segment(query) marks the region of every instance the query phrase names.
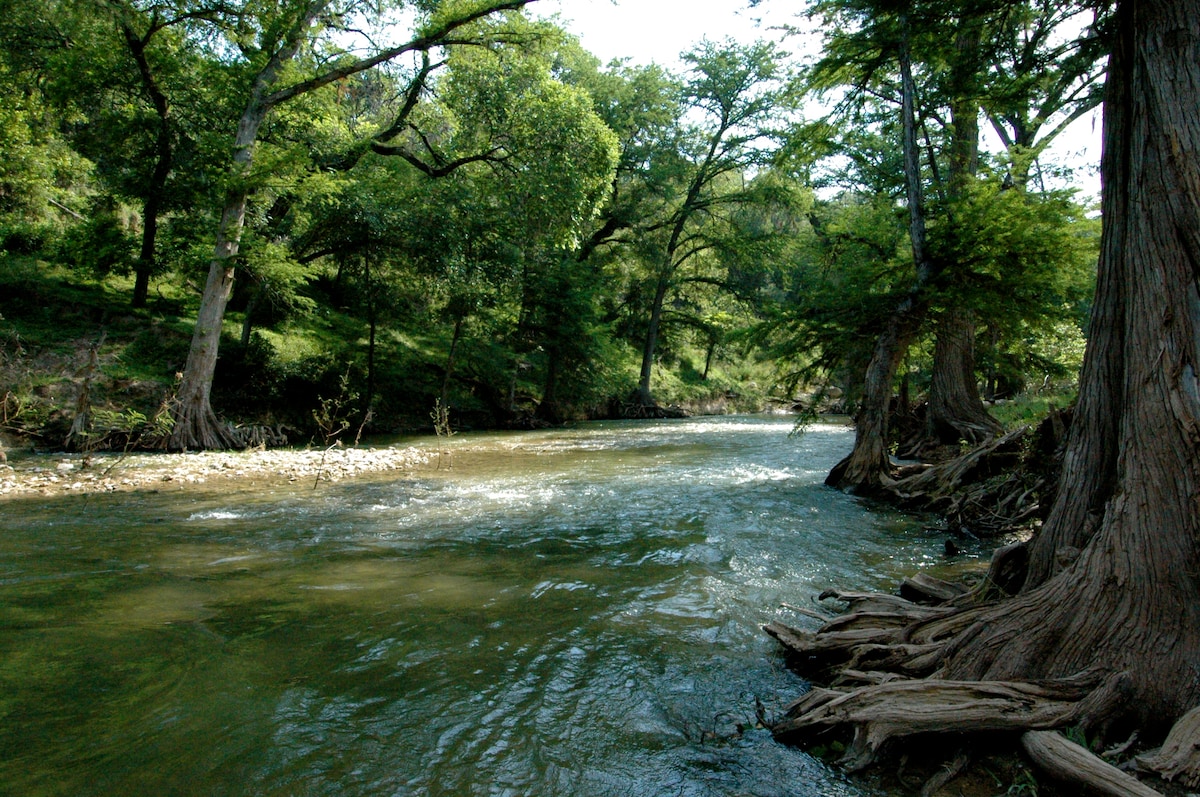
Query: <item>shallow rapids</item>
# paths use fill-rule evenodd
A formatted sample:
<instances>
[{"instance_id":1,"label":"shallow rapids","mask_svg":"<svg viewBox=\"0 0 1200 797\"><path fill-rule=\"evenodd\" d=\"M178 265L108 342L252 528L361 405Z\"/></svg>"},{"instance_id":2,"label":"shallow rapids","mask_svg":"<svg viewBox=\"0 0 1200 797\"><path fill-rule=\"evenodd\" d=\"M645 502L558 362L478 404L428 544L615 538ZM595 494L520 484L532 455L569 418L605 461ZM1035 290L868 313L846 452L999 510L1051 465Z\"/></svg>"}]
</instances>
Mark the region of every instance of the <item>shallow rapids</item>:
<instances>
[{"instance_id":1,"label":"shallow rapids","mask_svg":"<svg viewBox=\"0 0 1200 797\"><path fill-rule=\"evenodd\" d=\"M826 472L853 444L849 429L822 425L795 439L789 418L731 418L589 425L543 432L473 435L415 443L435 451L416 471L331 484L298 483L255 491L201 486L184 491L10 499L0 505L0 793L58 795L171 794L236 795L863 795L872 793L802 752L778 745L758 725L804 689L759 627L772 618L812 625L779 604L802 602L828 586L891 589L902 575L940 564L941 539L912 518L879 510L821 485Z\"/></svg>"}]
</instances>

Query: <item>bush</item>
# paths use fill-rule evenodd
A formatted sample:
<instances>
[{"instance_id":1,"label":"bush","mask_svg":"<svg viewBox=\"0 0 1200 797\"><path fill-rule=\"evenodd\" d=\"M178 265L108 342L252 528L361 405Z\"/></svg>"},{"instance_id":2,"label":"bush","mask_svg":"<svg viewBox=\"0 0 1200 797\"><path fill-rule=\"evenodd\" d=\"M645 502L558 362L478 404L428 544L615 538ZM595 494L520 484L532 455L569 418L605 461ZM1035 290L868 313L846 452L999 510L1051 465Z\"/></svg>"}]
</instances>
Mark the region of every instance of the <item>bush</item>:
<instances>
[{"instance_id":1,"label":"bush","mask_svg":"<svg viewBox=\"0 0 1200 797\"><path fill-rule=\"evenodd\" d=\"M116 274L125 274L131 271L135 258L136 242L122 221L114 213L101 213L96 216L73 227L66 232L58 243L55 254L59 260L77 270L100 277Z\"/></svg>"},{"instance_id":2,"label":"bush","mask_svg":"<svg viewBox=\"0 0 1200 797\"><path fill-rule=\"evenodd\" d=\"M42 251L50 245L57 233L57 229L48 223L25 222L18 221L5 224L0 223L0 253L7 253L17 255L32 255Z\"/></svg>"}]
</instances>

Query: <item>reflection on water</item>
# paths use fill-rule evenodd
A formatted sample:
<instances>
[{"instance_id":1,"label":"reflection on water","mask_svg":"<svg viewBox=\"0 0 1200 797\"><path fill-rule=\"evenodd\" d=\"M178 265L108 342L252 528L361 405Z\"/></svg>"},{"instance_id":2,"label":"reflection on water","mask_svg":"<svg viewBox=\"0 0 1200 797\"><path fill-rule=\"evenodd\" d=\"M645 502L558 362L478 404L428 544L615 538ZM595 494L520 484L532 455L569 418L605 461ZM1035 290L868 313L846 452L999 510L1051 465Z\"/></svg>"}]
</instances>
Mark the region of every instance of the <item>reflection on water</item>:
<instances>
[{"instance_id":1,"label":"reflection on water","mask_svg":"<svg viewBox=\"0 0 1200 797\"><path fill-rule=\"evenodd\" d=\"M94 496L6 503L0 546L0 794L591 795L856 795L868 793L801 752L778 746L755 723L803 690L758 626L776 616L805 624L779 607L831 586L890 588L899 574L937 563L940 543L910 518L876 512L820 482L853 441L845 428L818 427L799 440L788 438L788 419L723 418L639 424L595 424L564 431L456 437L442 465L397 477L256 493L222 490Z\"/></svg>"}]
</instances>

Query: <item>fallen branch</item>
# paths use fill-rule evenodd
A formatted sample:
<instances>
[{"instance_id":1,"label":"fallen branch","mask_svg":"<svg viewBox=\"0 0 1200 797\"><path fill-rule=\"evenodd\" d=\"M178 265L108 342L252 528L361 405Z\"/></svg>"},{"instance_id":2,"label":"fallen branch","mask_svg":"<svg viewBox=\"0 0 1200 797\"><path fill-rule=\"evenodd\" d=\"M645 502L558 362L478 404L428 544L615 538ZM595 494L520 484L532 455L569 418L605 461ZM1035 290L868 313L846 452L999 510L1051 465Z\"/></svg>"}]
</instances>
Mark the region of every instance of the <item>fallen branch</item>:
<instances>
[{"instance_id":1,"label":"fallen branch","mask_svg":"<svg viewBox=\"0 0 1200 797\"><path fill-rule=\"evenodd\" d=\"M1050 777L1085 789L1090 793L1107 797L1164 797L1161 793L1099 758L1083 747L1070 741L1057 732L1049 731L1028 731L1021 736L1022 747L1032 761Z\"/></svg>"},{"instance_id":2,"label":"fallen branch","mask_svg":"<svg viewBox=\"0 0 1200 797\"><path fill-rule=\"evenodd\" d=\"M1097 690L1094 673L1063 679L1027 682L911 680L884 683L841 693L830 690L815 690L789 709L789 717L771 729L780 741L800 742L823 734L838 726L851 726L855 735L841 762L850 771L858 771L872 763L885 743L892 739L926 733L1045 730L1071 725L1119 686L1120 675L1111 677Z\"/></svg>"}]
</instances>

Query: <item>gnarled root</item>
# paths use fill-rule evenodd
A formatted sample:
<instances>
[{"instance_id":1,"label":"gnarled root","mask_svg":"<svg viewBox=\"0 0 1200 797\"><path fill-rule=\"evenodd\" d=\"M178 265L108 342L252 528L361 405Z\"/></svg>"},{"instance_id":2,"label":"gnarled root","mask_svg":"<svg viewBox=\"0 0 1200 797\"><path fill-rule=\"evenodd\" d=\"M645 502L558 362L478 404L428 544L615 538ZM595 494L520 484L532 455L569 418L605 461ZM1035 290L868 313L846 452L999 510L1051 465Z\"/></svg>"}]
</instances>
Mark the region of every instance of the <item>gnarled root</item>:
<instances>
[{"instance_id":1,"label":"gnarled root","mask_svg":"<svg viewBox=\"0 0 1200 797\"><path fill-rule=\"evenodd\" d=\"M1111 677L1097 689L1095 673L1086 673L1074 678L1025 682L912 680L890 682L845 692L823 689L814 690L789 707L787 718L772 728L777 738L789 742L801 742L843 725L852 727L855 735L841 762L851 772L872 764L884 744L893 738L932 733L955 733L1059 728L1073 724L1099 703L1106 703L1117 688Z\"/></svg>"},{"instance_id":2,"label":"gnarled root","mask_svg":"<svg viewBox=\"0 0 1200 797\"><path fill-rule=\"evenodd\" d=\"M835 682L877 682L889 679L882 673L913 677L932 675L940 667L944 645L974 622L975 612L946 606L925 606L899 597L879 594L826 591L820 598L833 598L849 603L848 612L829 621L814 633L774 622L764 626L764 630L782 644L797 661L798 669Z\"/></svg>"},{"instance_id":3,"label":"gnarled root","mask_svg":"<svg viewBox=\"0 0 1200 797\"><path fill-rule=\"evenodd\" d=\"M1052 778L1083 788L1087 793L1111 797L1164 797L1161 793L1100 759L1084 748L1068 740L1058 733L1051 731L1029 731L1021 736L1022 746L1031 761Z\"/></svg>"},{"instance_id":4,"label":"gnarled root","mask_svg":"<svg viewBox=\"0 0 1200 797\"><path fill-rule=\"evenodd\" d=\"M1189 788L1200 787L1200 706L1188 712L1175 723L1161 749L1153 754L1138 758L1138 763L1142 768L1160 774L1165 780L1173 781L1177 780Z\"/></svg>"}]
</instances>

